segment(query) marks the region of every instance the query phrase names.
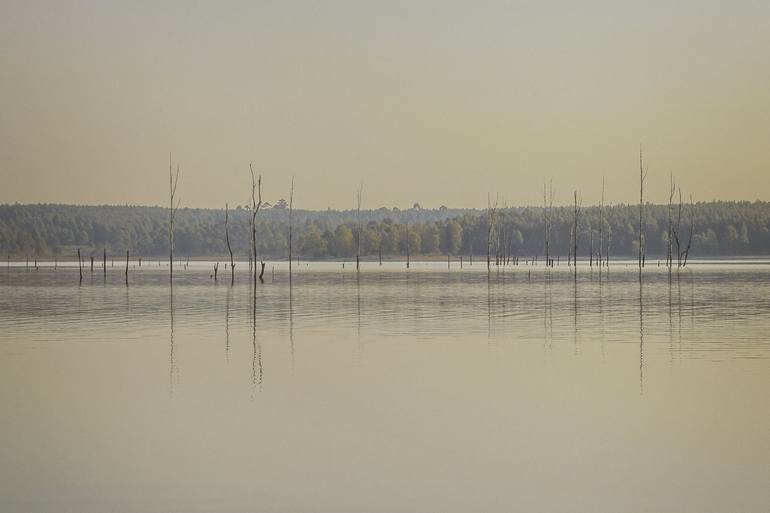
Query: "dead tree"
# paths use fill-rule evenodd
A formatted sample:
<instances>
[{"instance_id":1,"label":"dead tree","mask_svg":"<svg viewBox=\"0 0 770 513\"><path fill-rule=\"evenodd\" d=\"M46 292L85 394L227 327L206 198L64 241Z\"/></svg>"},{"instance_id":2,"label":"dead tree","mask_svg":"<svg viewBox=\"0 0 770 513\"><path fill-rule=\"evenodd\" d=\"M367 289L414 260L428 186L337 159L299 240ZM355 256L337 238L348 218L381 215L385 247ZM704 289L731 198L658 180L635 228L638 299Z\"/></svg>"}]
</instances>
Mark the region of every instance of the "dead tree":
<instances>
[{"instance_id":1,"label":"dead tree","mask_svg":"<svg viewBox=\"0 0 770 513\"><path fill-rule=\"evenodd\" d=\"M673 228L673 232L674 242L676 243L677 263L677 267L682 267L682 260L683 252L681 246L681 241L680 237L681 233L682 202L682 195L681 188L678 189L679 200L677 210L677 219L675 227Z\"/></svg>"},{"instance_id":2,"label":"dead tree","mask_svg":"<svg viewBox=\"0 0 770 513\"><path fill-rule=\"evenodd\" d=\"M257 253L256 238L256 217L262 204L261 193L261 173L256 179L254 173L252 164L250 162L250 168L252 180L252 200L251 219L252 241L252 250L254 265L254 269L253 282L255 288L256 286L257 275L256 272ZM264 271L264 262L261 262L262 268L259 278L261 282Z\"/></svg>"},{"instance_id":3,"label":"dead tree","mask_svg":"<svg viewBox=\"0 0 770 513\"><path fill-rule=\"evenodd\" d=\"M81 251L79 247L77 251L77 252L79 268L79 277L81 283L83 278L82 264Z\"/></svg>"},{"instance_id":4,"label":"dead tree","mask_svg":"<svg viewBox=\"0 0 770 513\"><path fill-rule=\"evenodd\" d=\"M171 153L169 153L169 190L170 194L169 213L169 244L170 280L173 280L173 268L174 246L174 222L176 213L179 206L179 201L176 197L176 193L180 171L179 164L176 168L176 172L174 173Z\"/></svg>"},{"instance_id":5,"label":"dead tree","mask_svg":"<svg viewBox=\"0 0 770 513\"><path fill-rule=\"evenodd\" d=\"M409 240L409 223L407 219L406 224L406 268L409 269L410 265L410 261Z\"/></svg>"},{"instance_id":6,"label":"dead tree","mask_svg":"<svg viewBox=\"0 0 770 513\"><path fill-rule=\"evenodd\" d=\"M547 203L546 188L546 183L544 178L543 198L544 222L545 262L547 267L552 265L550 255L550 240L551 234L552 212L554 194L553 192L552 179L549 183L549 192L548 196L549 200Z\"/></svg>"},{"instance_id":7,"label":"dead tree","mask_svg":"<svg viewBox=\"0 0 770 513\"><path fill-rule=\"evenodd\" d=\"M684 251L684 256L682 266L686 266L692 242L694 230L694 206L692 196L690 196L690 227L688 239L688 242Z\"/></svg>"},{"instance_id":8,"label":"dead tree","mask_svg":"<svg viewBox=\"0 0 770 513\"><path fill-rule=\"evenodd\" d=\"M491 261L491 246L492 234L494 229L497 206L497 198L494 207L491 203L490 195L488 193L488 204L487 215L488 219L487 234L487 266L488 272L490 271Z\"/></svg>"},{"instance_id":9,"label":"dead tree","mask_svg":"<svg viewBox=\"0 0 770 513\"><path fill-rule=\"evenodd\" d=\"M359 272L360 262L361 236L361 206L362 196L363 184L361 184L357 192L357 228L356 247L356 271Z\"/></svg>"},{"instance_id":10,"label":"dead tree","mask_svg":"<svg viewBox=\"0 0 770 513\"><path fill-rule=\"evenodd\" d=\"M226 203L225 227L227 248L230 256L231 281L231 285L235 284L234 283L234 269L235 265L234 263L233 254L229 237L229 204Z\"/></svg>"},{"instance_id":11,"label":"dead tree","mask_svg":"<svg viewBox=\"0 0 770 513\"><path fill-rule=\"evenodd\" d=\"M103 248L103 273L105 280L106 278L106 248Z\"/></svg>"},{"instance_id":12,"label":"dead tree","mask_svg":"<svg viewBox=\"0 0 770 513\"><path fill-rule=\"evenodd\" d=\"M639 163L640 161L640 191L639 214L639 247L638 260L639 276L641 280L641 272L644 265L645 256L644 253L644 242L643 219L643 207L644 203L643 196L643 190L644 184L647 174L648 168L645 168L643 164L643 159L642 148L640 144Z\"/></svg>"},{"instance_id":13,"label":"dead tree","mask_svg":"<svg viewBox=\"0 0 770 513\"><path fill-rule=\"evenodd\" d=\"M605 183L604 178L603 176L602 183L602 190L600 203L599 208L599 242L598 261L600 273L601 273L602 264L603 260L603 250L604 210Z\"/></svg>"},{"instance_id":14,"label":"dead tree","mask_svg":"<svg viewBox=\"0 0 770 513\"><path fill-rule=\"evenodd\" d=\"M575 189L574 194L574 217L573 240L573 253L572 251L574 269L575 275L577 272L577 260L578 238L578 218L580 210L578 199L577 191Z\"/></svg>"},{"instance_id":15,"label":"dead tree","mask_svg":"<svg viewBox=\"0 0 770 513\"><path fill-rule=\"evenodd\" d=\"M126 257L125 276L125 281L127 287L128 285L128 281L129 261L129 251L127 248L126 253Z\"/></svg>"},{"instance_id":16,"label":"dead tree","mask_svg":"<svg viewBox=\"0 0 770 513\"><path fill-rule=\"evenodd\" d=\"M668 220L667 243L667 257L666 264L670 271L673 264L673 244L674 232L672 212L673 210L673 199L676 189L674 178L672 173L670 173L670 184L668 208Z\"/></svg>"},{"instance_id":17,"label":"dead tree","mask_svg":"<svg viewBox=\"0 0 770 513\"><path fill-rule=\"evenodd\" d=\"M292 251L293 229L293 205L294 183L294 177L292 176L290 193L289 208L288 246L289 258L289 279L291 282L292 276Z\"/></svg>"}]
</instances>

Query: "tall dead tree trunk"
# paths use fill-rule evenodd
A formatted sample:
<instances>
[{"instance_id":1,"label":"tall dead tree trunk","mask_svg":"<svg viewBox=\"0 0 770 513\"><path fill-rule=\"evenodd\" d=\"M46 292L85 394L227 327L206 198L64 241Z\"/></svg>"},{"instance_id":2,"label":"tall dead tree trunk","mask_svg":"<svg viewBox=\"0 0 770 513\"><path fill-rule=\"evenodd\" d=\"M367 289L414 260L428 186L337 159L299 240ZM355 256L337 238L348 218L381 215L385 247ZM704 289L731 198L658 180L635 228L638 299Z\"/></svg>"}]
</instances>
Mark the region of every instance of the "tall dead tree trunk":
<instances>
[{"instance_id":1,"label":"tall dead tree trunk","mask_svg":"<svg viewBox=\"0 0 770 513\"><path fill-rule=\"evenodd\" d=\"M684 256L682 266L686 266L692 242L694 230L694 206L692 198L692 194L690 197L690 228L688 238L688 242L684 251Z\"/></svg>"},{"instance_id":2,"label":"tall dead tree trunk","mask_svg":"<svg viewBox=\"0 0 770 513\"><path fill-rule=\"evenodd\" d=\"M289 264L289 279L291 282L292 276L292 252L293 230L293 205L294 183L294 177L292 176L290 193L289 208L289 234L288 238Z\"/></svg>"},{"instance_id":3,"label":"tall dead tree trunk","mask_svg":"<svg viewBox=\"0 0 770 513\"><path fill-rule=\"evenodd\" d=\"M640 161L640 190L639 213L639 248L638 259L639 277L641 281L641 274L644 263L644 242L643 219L643 207L644 203L643 196L643 188L647 173L647 169L643 166L643 159L642 148L640 144L639 163Z\"/></svg>"},{"instance_id":4,"label":"tall dead tree trunk","mask_svg":"<svg viewBox=\"0 0 770 513\"><path fill-rule=\"evenodd\" d=\"M547 195L546 181L544 177L543 182L543 216L544 238L544 249L546 261L547 263L549 256L549 247L548 224Z\"/></svg>"},{"instance_id":5,"label":"tall dead tree trunk","mask_svg":"<svg viewBox=\"0 0 770 513\"><path fill-rule=\"evenodd\" d=\"M103 273L105 280L106 278L106 248L103 248Z\"/></svg>"},{"instance_id":6,"label":"tall dead tree trunk","mask_svg":"<svg viewBox=\"0 0 770 513\"><path fill-rule=\"evenodd\" d=\"M406 268L409 269L410 265L410 261L409 240L409 223L407 219L406 226Z\"/></svg>"},{"instance_id":7,"label":"tall dead tree trunk","mask_svg":"<svg viewBox=\"0 0 770 513\"><path fill-rule=\"evenodd\" d=\"M127 287L128 285L128 281L129 261L129 251L127 248L126 253L126 257L125 276L125 281Z\"/></svg>"},{"instance_id":8,"label":"tall dead tree trunk","mask_svg":"<svg viewBox=\"0 0 770 513\"><path fill-rule=\"evenodd\" d=\"M668 208L668 220L667 243L667 259L666 264L670 272L673 265L673 239L674 233L672 211L673 213L673 199L676 189L674 178L672 173L670 173L670 184Z\"/></svg>"},{"instance_id":9,"label":"tall dead tree trunk","mask_svg":"<svg viewBox=\"0 0 770 513\"><path fill-rule=\"evenodd\" d=\"M253 169L252 163L250 163L250 168L252 180L252 200L251 219L252 241L252 250L254 265L253 285L256 289L257 276L256 271L257 254L256 237L256 217L260 208L262 203L261 194L261 173L256 179ZM264 262L261 262L262 268L259 277L261 282L264 271Z\"/></svg>"},{"instance_id":10,"label":"tall dead tree trunk","mask_svg":"<svg viewBox=\"0 0 770 513\"><path fill-rule=\"evenodd\" d=\"M487 266L488 272L490 271L491 261L491 245L492 235L494 228L497 205L497 199L493 207L491 203L490 195L488 193L488 206L487 213L488 217L487 236Z\"/></svg>"},{"instance_id":11,"label":"tall dead tree trunk","mask_svg":"<svg viewBox=\"0 0 770 513\"><path fill-rule=\"evenodd\" d=\"M79 247L77 251L77 252L79 268L79 277L81 283L83 278L82 264L81 251Z\"/></svg>"},{"instance_id":12,"label":"tall dead tree trunk","mask_svg":"<svg viewBox=\"0 0 770 513\"><path fill-rule=\"evenodd\" d=\"M600 273L601 271L603 260L603 249L604 217L604 207L605 185L605 181L603 176L602 183L602 188L601 199L599 209L599 242L598 261Z\"/></svg>"},{"instance_id":13,"label":"tall dead tree trunk","mask_svg":"<svg viewBox=\"0 0 770 513\"><path fill-rule=\"evenodd\" d=\"M357 225L356 248L356 270L358 273L360 266L360 260L361 238L361 208L362 196L363 184L361 184L357 192Z\"/></svg>"},{"instance_id":14,"label":"tall dead tree trunk","mask_svg":"<svg viewBox=\"0 0 770 513\"><path fill-rule=\"evenodd\" d=\"M234 269L235 265L234 263L233 254L229 237L229 204L226 203L225 227L227 248L230 256L231 281L231 285L235 284L234 283Z\"/></svg>"},{"instance_id":15,"label":"tall dead tree trunk","mask_svg":"<svg viewBox=\"0 0 770 513\"><path fill-rule=\"evenodd\" d=\"M169 153L169 190L170 194L169 213L169 253L170 275L170 281L173 282L173 269L174 247L174 222L176 213L179 205L179 201L176 197L176 192L180 171L179 165L177 165L175 174L174 172L171 153Z\"/></svg>"},{"instance_id":16,"label":"tall dead tree trunk","mask_svg":"<svg viewBox=\"0 0 770 513\"><path fill-rule=\"evenodd\" d=\"M679 200L677 210L677 219L675 227L673 230L674 242L676 243L677 267L682 267L682 252L680 234L681 236L681 227L682 205L682 195L681 188L678 189Z\"/></svg>"},{"instance_id":17,"label":"tall dead tree trunk","mask_svg":"<svg viewBox=\"0 0 770 513\"><path fill-rule=\"evenodd\" d=\"M578 216L579 214L578 197L576 189L574 192L574 217L573 240L573 261L575 276L577 272L577 259L578 237Z\"/></svg>"}]
</instances>

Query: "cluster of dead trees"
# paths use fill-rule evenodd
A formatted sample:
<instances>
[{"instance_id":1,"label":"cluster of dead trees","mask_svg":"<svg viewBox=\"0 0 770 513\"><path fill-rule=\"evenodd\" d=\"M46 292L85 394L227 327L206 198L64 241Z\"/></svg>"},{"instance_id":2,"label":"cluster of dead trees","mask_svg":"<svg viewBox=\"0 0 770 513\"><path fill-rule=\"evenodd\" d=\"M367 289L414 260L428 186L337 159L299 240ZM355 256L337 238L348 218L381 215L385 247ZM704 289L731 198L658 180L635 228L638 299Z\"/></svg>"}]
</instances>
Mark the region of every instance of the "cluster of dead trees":
<instances>
[{"instance_id":1,"label":"cluster of dead trees","mask_svg":"<svg viewBox=\"0 0 770 513\"><path fill-rule=\"evenodd\" d=\"M674 176L670 173L666 265L669 269L686 266L692 242L694 229L694 216L692 200L690 195L690 219L687 241L683 239L682 223L683 209L682 190L676 186ZM493 265L519 264L519 257L512 254L512 248L517 242L513 233L508 233L501 219L498 196L494 202L489 194L486 216L486 264L489 271ZM257 217L263 204L262 195L262 175L256 173L250 163L251 186L251 201L248 207L251 242L249 261L250 280L256 288L257 281L264 283L265 261L259 255L257 247ZM594 235L596 231L588 218L588 242L589 266L609 267L612 232L604 217L605 207L605 186L603 178L599 208L598 249L594 243ZM174 260L174 224L180 201L177 192L181 171L178 163L175 167L169 153L169 204L168 231L169 253L169 277L173 284ZM544 180L543 191L544 262L547 267L552 267L560 260L552 258L551 243L554 193L553 182ZM646 261L644 223L644 188L648 169L645 165L640 145L639 160L639 176L640 194L639 199L638 264L640 276ZM579 191L575 190L573 194L573 215L567 260L567 264L577 269L578 244L582 230L580 224L582 206ZM361 211L364 185L360 185L357 192L355 247L356 271L360 271L362 222ZM288 250L289 278L292 272L292 263L294 177L292 177L289 198ZM231 285L235 280L235 264L230 238L229 204L226 204L224 225L226 248L229 254ZM406 222L406 268L410 267L409 226ZM83 258L78 248L79 275L82 283L83 271ZM126 249L125 277L128 285L129 253ZM218 261L214 266L212 278L217 279L219 267ZM103 269L106 277L106 248L103 253ZM382 251L380 247L378 263L382 264ZM471 246L470 264L473 262L473 251ZM530 262L537 264L537 255ZM90 268L93 274L93 255ZM503 206L503 215L508 209ZM678 194L678 205L674 200ZM448 266L451 260L447 254Z\"/></svg>"}]
</instances>

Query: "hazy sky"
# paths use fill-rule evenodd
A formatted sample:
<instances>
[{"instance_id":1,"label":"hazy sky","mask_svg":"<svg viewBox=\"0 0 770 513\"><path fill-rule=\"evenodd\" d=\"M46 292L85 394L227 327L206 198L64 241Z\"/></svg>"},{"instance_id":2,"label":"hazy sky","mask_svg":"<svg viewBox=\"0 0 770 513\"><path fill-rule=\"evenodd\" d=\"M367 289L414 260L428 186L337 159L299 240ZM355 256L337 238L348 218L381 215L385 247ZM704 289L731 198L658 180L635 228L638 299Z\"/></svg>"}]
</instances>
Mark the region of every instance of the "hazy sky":
<instances>
[{"instance_id":1,"label":"hazy sky","mask_svg":"<svg viewBox=\"0 0 770 513\"><path fill-rule=\"evenodd\" d=\"M3 0L0 4L0 202L41 202L163 204L167 198L169 150L184 172L178 189L184 206L215 207L245 203L250 194L249 161L264 175L264 198L273 201L288 194L291 174L296 175L299 208L351 208L359 182L364 182L364 206L485 206L487 191L498 192L511 204L541 203L543 177L553 177L557 203L569 202L572 189L580 188L585 204L598 200L602 176L606 176L608 202L632 202L638 198L638 145L643 142L649 163L649 200L665 202L669 171L698 199L770 199L770 2L464 2L436 1L112 2Z\"/></svg>"}]
</instances>

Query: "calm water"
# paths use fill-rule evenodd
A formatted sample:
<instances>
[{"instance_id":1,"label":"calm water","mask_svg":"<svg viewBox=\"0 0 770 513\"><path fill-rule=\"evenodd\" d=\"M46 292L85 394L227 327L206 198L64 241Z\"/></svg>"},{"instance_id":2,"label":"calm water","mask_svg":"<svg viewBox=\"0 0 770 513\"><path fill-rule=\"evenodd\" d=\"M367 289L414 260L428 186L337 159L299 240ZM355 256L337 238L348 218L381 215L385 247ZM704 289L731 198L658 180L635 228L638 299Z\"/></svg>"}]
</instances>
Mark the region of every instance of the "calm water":
<instances>
[{"instance_id":1,"label":"calm water","mask_svg":"<svg viewBox=\"0 0 770 513\"><path fill-rule=\"evenodd\" d=\"M239 266L234 288L221 266L217 285L210 277L210 264L196 263L180 270L171 291L166 267L132 265L127 289L121 267L86 272L79 287L76 267L0 268L0 511L7 512L367 512L568 511L591 512L769 512L770 501L770 264L697 263L670 277L663 267L648 266L641 288L634 266L617 263L601 276L581 266L576 280L565 265L550 271L522 266L488 274L479 263L466 266L418 263L407 272L402 264L364 264L358 280L352 264L301 263L290 286L284 263L270 264L253 301L244 263Z\"/></svg>"}]
</instances>

